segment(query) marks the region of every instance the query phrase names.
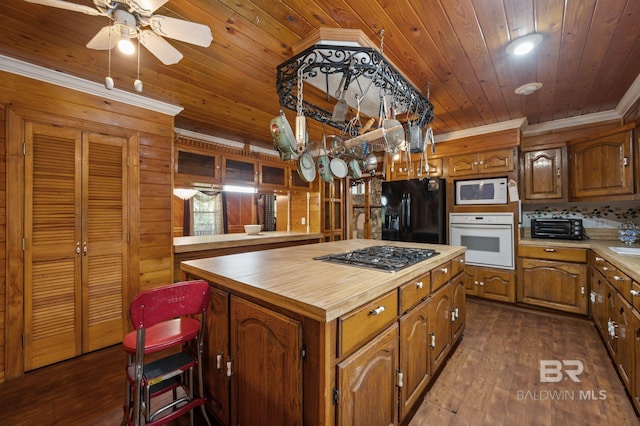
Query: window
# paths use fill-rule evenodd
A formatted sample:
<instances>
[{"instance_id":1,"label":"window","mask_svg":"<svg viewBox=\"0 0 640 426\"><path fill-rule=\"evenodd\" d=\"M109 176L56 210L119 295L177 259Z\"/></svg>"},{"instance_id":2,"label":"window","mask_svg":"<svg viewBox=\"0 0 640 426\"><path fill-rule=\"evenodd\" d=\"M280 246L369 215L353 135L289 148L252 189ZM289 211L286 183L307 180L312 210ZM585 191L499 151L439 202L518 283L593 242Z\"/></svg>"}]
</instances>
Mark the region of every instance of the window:
<instances>
[{"instance_id":1,"label":"window","mask_svg":"<svg viewBox=\"0 0 640 426\"><path fill-rule=\"evenodd\" d=\"M208 194L199 192L191 199L192 203L191 215L192 213L192 230L191 235L211 235L224 233L222 197L222 193Z\"/></svg>"}]
</instances>

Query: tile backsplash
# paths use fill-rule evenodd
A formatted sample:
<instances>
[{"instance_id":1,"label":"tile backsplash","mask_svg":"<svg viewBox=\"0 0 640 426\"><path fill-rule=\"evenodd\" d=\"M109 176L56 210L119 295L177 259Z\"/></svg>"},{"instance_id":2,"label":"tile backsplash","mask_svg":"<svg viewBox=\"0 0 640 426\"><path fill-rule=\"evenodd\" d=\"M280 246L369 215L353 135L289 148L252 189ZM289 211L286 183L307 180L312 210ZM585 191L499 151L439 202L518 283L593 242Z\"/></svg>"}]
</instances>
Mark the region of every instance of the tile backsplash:
<instances>
[{"instance_id":1,"label":"tile backsplash","mask_svg":"<svg viewBox=\"0 0 640 426\"><path fill-rule=\"evenodd\" d=\"M623 201L619 202L588 202L573 203L558 205L528 204L522 206L523 227L531 227L531 218L575 218L582 219L584 228L595 228L614 229L625 223L630 222L640 225L640 202L636 201Z\"/></svg>"}]
</instances>

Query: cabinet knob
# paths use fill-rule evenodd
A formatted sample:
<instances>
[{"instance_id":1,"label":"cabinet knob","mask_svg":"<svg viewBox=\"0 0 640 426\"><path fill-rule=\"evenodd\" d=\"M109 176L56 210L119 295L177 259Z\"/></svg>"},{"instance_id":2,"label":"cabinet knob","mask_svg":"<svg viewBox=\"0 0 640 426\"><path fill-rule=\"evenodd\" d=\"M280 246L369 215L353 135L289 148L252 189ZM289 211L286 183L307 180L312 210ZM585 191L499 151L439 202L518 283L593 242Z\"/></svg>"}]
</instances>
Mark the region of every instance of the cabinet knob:
<instances>
[{"instance_id":1,"label":"cabinet knob","mask_svg":"<svg viewBox=\"0 0 640 426\"><path fill-rule=\"evenodd\" d=\"M551 253L556 252L556 249L552 248L545 248L544 250L545 252L549 252Z\"/></svg>"},{"instance_id":2,"label":"cabinet knob","mask_svg":"<svg viewBox=\"0 0 640 426\"><path fill-rule=\"evenodd\" d=\"M420 282L417 282L416 285L418 289L422 289L423 288L423 284L420 280Z\"/></svg>"},{"instance_id":3,"label":"cabinet knob","mask_svg":"<svg viewBox=\"0 0 640 426\"><path fill-rule=\"evenodd\" d=\"M451 310L451 321L452 323L455 322L456 318L455 314L455 310Z\"/></svg>"},{"instance_id":4,"label":"cabinet knob","mask_svg":"<svg viewBox=\"0 0 640 426\"><path fill-rule=\"evenodd\" d=\"M636 297L640 296L640 291L634 290L630 290L630 294L635 297Z\"/></svg>"},{"instance_id":5,"label":"cabinet knob","mask_svg":"<svg viewBox=\"0 0 640 426\"><path fill-rule=\"evenodd\" d=\"M614 274L613 279L616 281L621 281L625 279L619 276L615 275Z\"/></svg>"},{"instance_id":6,"label":"cabinet knob","mask_svg":"<svg viewBox=\"0 0 640 426\"><path fill-rule=\"evenodd\" d=\"M448 268L444 267L446 268L442 268L441 271L441 272L446 274L448 272Z\"/></svg>"},{"instance_id":7,"label":"cabinet knob","mask_svg":"<svg viewBox=\"0 0 640 426\"><path fill-rule=\"evenodd\" d=\"M76 251L76 252L79 256L81 253L80 242L77 242Z\"/></svg>"},{"instance_id":8,"label":"cabinet knob","mask_svg":"<svg viewBox=\"0 0 640 426\"><path fill-rule=\"evenodd\" d=\"M585 293L585 288L583 285L581 288L581 295L583 295L584 297Z\"/></svg>"},{"instance_id":9,"label":"cabinet knob","mask_svg":"<svg viewBox=\"0 0 640 426\"><path fill-rule=\"evenodd\" d=\"M474 285L479 285L479 283L476 279L474 282Z\"/></svg>"},{"instance_id":10,"label":"cabinet knob","mask_svg":"<svg viewBox=\"0 0 640 426\"><path fill-rule=\"evenodd\" d=\"M611 269L605 266L604 268L603 266L603 270L605 271L609 271Z\"/></svg>"},{"instance_id":11,"label":"cabinet knob","mask_svg":"<svg viewBox=\"0 0 640 426\"><path fill-rule=\"evenodd\" d=\"M600 257L595 257L595 261L597 262L601 262L605 260L604 259Z\"/></svg>"},{"instance_id":12,"label":"cabinet knob","mask_svg":"<svg viewBox=\"0 0 640 426\"><path fill-rule=\"evenodd\" d=\"M466 261L463 259L459 259L459 263L463 263Z\"/></svg>"},{"instance_id":13,"label":"cabinet knob","mask_svg":"<svg viewBox=\"0 0 640 426\"><path fill-rule=\"evenodd\" d=\"M369 312L369 315L373 316L374 315L378 315L385 311L385 307L383 306L379 306L378 308L374 309Z\"/></svg>"},{"instance_id":14,"label":"cabinet knob","mask_svg":"<svg viewBox=\"0 0 640 426\"><path fill-rule=\"evenodd\" d=\"M435 348L435 334L433 333L431 333L431 347L434 348Z\"/></svg>"},{"instance_id":15,"label":"cabinet knob","mask_svg":"<svg viewBox=\"0 0 640 426\"><path fill-rule=\"evenodd\" d=\"M484 286L484 282L480 281L479 284L480 286Z\"/></svg>"}]
</instances>

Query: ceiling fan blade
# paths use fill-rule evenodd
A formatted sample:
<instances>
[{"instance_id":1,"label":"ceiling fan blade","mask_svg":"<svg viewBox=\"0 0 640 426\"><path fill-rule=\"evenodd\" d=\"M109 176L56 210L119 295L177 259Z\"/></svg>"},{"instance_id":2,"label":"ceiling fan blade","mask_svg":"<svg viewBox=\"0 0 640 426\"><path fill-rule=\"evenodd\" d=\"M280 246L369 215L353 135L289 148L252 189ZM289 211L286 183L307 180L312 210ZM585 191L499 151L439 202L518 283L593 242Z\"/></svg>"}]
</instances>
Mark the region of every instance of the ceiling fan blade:
<instances>
[{"instance_id":1,"label":"ceiling fan blade","mask_svg":"<svg viewBox=\"0 0 640 426\"><path fill-rule=\"evenodd\" d=\"M117 44L120 39L120 35L114 26L105 26L87 43L86 47L89 48L99 50L110 50ZM109 36L111 31L111 37Z\"/></svg>"},{"instance_id":2,"label":"ceiling fan blade","mask_svg":"<svg viewBox=\"0 0 640 426\"><path fill-rule=\"evenodd\" d=\"M156 10L165 4L169 0L128 0L127 2L132 10L141 15L147 17L151 16ZM104 1L106 0L99 0Z\"/></svg>"},{"instance_id":3,"label":"ceiling fan blade","mask_svg":"<svg viewBox=\"0 0 640 426\"><path fill-rule=\"evenodd\" d=\"M212 40L212 36L210 28L205 25L188 21L172 18L160 15L155 15L149 18L149 23L153 31L159 35L171 38L177 40L204 47L208 47Z\"/></svg>"},{"instance_id":4,"label":"ceiling fan blade","mask_svg":"<svg viewBox=\"0 0 640 426\"><path fill-rule=\"evenodd\" d=\"M140 43L146 48L164 64L169 65L176 64L182 59L183 55L169 43L151 30L142 30L138 36Z\"/></svg>"},{"instance_id":5,"label":"ceiling fan blade","mask_svg":"<svg viewBox=\"0 0 640 426\"><path fill-rule=\"evenodd\" d=\"M96 9L92 7L77 4L60 0L23 0L30 3L48 6L79 12L89 15L98 16L104 14Z\"/></svg>"}]
</instances>

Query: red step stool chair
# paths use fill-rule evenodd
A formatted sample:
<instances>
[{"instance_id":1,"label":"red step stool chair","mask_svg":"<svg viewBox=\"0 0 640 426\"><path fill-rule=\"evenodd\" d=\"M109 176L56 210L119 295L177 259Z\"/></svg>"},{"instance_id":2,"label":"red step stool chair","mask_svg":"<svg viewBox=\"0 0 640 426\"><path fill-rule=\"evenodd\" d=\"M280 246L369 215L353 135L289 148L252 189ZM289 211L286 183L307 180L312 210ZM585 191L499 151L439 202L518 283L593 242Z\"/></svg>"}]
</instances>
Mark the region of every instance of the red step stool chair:
<instances>
[{"instance_id":1,"label":"red step stool chair","mask_svg":"<svg viewBox=\"0 0 640 426\"><path fill-rule=\"evenodd\" d=\"M143 291L134 297L130 305L130 317L135 330L124 336L123 347L127 355L126 376L127 380L124 410L123 425L141 425L143 417L146 425L163 425L189 412L192 426L194 421L194 409L199 406L206 422L210 425L204 406L202 367L203 344L206 315L210 294L209 284L203 280L195 280L176 283ZM145 364L145 355L169 349L174 347L181 350ZM193 368L197 369L198 395L194 394ZM155 398L165 394L172 390L172 398L168 400L168 395L162 398ZM179 397L179 387L184 391ZM152 412L152 400L155 406ZM161 405L156 407L160 399Z\"/></svg>"}]
</instances>

